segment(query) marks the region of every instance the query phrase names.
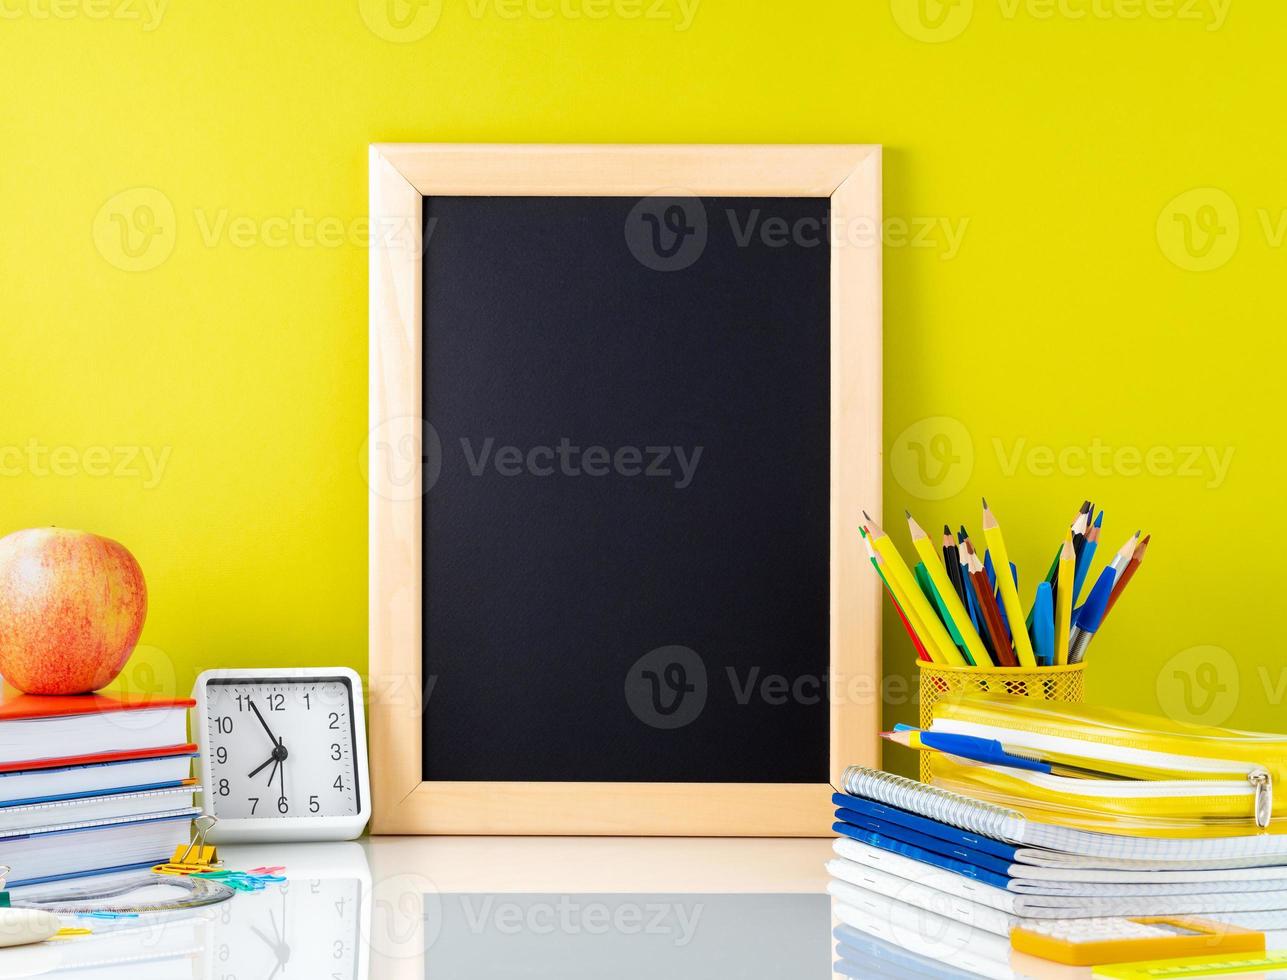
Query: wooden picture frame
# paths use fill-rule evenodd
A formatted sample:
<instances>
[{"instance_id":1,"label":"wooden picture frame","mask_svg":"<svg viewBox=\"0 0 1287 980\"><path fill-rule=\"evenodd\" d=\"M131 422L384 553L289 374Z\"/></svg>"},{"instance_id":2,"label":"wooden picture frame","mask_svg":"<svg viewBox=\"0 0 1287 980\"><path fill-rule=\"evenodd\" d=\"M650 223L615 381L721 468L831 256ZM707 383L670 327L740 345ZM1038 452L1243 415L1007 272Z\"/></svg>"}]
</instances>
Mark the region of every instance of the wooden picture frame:
<instances>
[{"instance_id":1,"label":"wooden picture frame","mask_svg":"<svg viewBox=\"0 0 1287 980\"><path fill-rule=\"evenodd\" d=\"M873 145L545 145L375 144L370 147L370 440L421 445L423 313L422 306L422 199L431 195L646 196L677 187L692 195L830 197L831 432L830 509L830 772L833 785L847 764L878 764L881 686L880 587L857 532L864 507L879 514L882 480L881 211L881 149ZM380 466L370 465L370 752L374 834L535 834L721 836L824 836L830 833L830 784L431 782L422 781L421 493L418 480L398 483Z\"/></svg>"}]
</instances>

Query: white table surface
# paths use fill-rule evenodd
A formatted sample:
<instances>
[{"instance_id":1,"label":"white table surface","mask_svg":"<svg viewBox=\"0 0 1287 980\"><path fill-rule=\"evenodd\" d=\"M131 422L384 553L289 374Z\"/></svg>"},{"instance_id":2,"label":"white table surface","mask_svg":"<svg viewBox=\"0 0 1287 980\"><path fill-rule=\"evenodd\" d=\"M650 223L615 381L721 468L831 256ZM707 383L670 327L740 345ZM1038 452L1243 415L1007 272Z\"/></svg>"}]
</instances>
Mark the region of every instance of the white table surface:
<instances>
[{"instance_id":1,"label":"white table surface","mask_svg":"<svg viewBox=\"0 0 1287 980\"><path fill-rule=\"evenodd\" d=\"M288 880L175 919L79 923L97 931L92 937L0 951L0 978L38 976L100 980L500 980L551 977L567 980L742 980L831 980L835 925L824 866L832 854L830 840L772 840L595 838L379 838L346 843L224 846L219 851L226 867L242 870L281 865ZM914 977L965 977L956 968L969 936L954 935L950 944L925 935L925 950L948 949L958 953ZM972 976L1089 977L1089 971L1048 970L1011 968L1006 963ZM868 965L871 977L906 977L908 967L894 959L886 966L878 947Z\"/></svg>"}]
</instances>

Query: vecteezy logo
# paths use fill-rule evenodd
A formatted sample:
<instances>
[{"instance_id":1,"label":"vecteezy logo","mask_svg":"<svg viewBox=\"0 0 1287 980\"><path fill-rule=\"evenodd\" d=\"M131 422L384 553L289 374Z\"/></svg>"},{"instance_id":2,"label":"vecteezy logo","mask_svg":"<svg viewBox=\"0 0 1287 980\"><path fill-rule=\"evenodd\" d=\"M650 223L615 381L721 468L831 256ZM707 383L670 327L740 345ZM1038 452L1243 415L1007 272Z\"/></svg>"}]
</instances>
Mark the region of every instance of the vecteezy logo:
<instances>
[{"instance_id":1,"label":"vecteezy logo","mask_svg":"<svg viewBox=\"0 0 1287 980\"><path fill-rule=\"evenodd\" d=\"M156 268L169 257L175 245L177 226L173 205L167 196L156 188L136 187L121 192L108 199L99 209L93 221L92 232L96 248L106 261L123 271L138 272Z\"/></svg>"},{"instance_id":2,"label":"vecteezy logo","mask_svg":"<svg viewBox=\"0 0 1287 980\"><path fill-rule=\"evenodd\" d=\"M394 501L411 501L432 490L441 474L443 459L441 441L435 429L430 423L415 416L400 416L380 423L370 431L359 452L359 464L368 487L382 498Z\"/></svg>"},{"instance_id":3,"label":"vecteezy logo","mask_svg":"<svg viewBox=\"0 0 1287 980\"><path fill-rule=\"evenodd\" d=\"M1198 646L1183 651L1171 658L1159 671L1156 688L1159 707L1174 720L1211 725L1222 725L1232 714L1239 702L1240 678L1237 663L1227 649L1213 646Z\"/></svg>"},{"instance_id":4,"label":"vecteezy logo","mask_svg":"<svg viewBox=\"0 0 1287 980\"><path fill-rule=\"evenodd\" d=\"M954 496L963 490L971 477L974 463L973 441L967 429L959 420L949 417L931 417L920 420L908 427L895 439L889 454L890 469L897 482L911 494L925 500L942 500Z\"/></svg>"},{"instance_id":5,"label":"vecteezy logo","mask_svg":"<svg viewBox=\"0 0 1287 980\"><path fill-rule=\"evenodd\" d=\"M1240 222L1236 202L1224 191L1216 187L1193 188L1172 199L1162 210L1157 220L1156 235L1161 252L1175 265L1189 271L1210 271L1226 264L1233 256L1238 246L1240 234Z\"/></svg>"},{"instance_id":6,"label":"vecteezy logo","mask_svg":"<svg viewBox=\"0 0 1287 980\"><path fill-rule=\"evenodd\" d=\"M669 191L642 198L630 211L625 224L625 238L630 251L641 264L654 271L673 272L688 268L700 258L706 246L708 235L708 225L705 207L701 199L681 191Z\"/></svg>"},{"instance_id":7,"label":"vecteezy logo","mask_svg":"<svg viewBox=\"0 0 1287 980\"><path fill-rule=\"evenodd\" d=\"M411 43L422 39L434 30L442 14L442 0L359 0L359 10L363 20L372 32L383 39L396 43Z\"/></svg>"},{"instance_id":8,"label":"vecteezy logo","mask_svg":"<svg viewBox=\"0 0 1287 980\"><path fill-rule=\"evenodd\" d=\"M362 933L372 952L387 960L401 960L422 957L438 939L442 929L443 915L442 895L433 881L418 874L406 873L382 879L362 896Z\"/></svg>"},{"instance_id":9,"label":"vecteezy logo","mask_svg":"<svg viewBox=\"0 0 1287 980\"><path fill-rule=\"evenodd\" d=\"M690 648L676 645L654 649L635 662L628 671L625 682L625 697L633 713L644 723L655 728L667 730L682 728L696 720L704 708L707 695L707 677L705 665L699 655Z\"/></svg>"},{"instance_id":10,"label":"vecteezy logo","mask_svg":"<svg viewBox=\"0 0 1287 980\"><path fill-rule=\"evenodd\" d=\"M916 40L928 43L939 43L956 38L969 26L973 13L973 0L890 0L891 12L897 25L909 36Z\"/></svg>"}]
</instances>

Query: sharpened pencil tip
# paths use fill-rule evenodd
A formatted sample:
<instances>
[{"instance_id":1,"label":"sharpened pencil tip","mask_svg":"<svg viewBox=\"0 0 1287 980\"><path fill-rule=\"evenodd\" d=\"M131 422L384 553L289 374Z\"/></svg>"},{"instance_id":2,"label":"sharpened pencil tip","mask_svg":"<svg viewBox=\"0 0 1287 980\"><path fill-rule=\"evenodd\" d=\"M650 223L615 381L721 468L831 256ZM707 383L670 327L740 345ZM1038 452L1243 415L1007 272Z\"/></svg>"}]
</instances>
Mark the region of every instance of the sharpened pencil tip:
<instances>
[{"instance_id":1,"label":"sharpened pencil tip","mask_svg":"<svg viewBox=\"0 0 1287 980\"><path fill-rule=\"evenodd\" d=\"M864 518L869 522L873 521L870 514L865 510L862 511Z\"/></svg>"},{"instance_id":2,"label":"sharpened pencil tip","mask_svg":"<svg viewBox=\"0 0 1287 980\"><path fill-rule=\"evenodd\" d=\"M1102 527L1102 525L1104 514L1103 510L1100 510L1096 517L1094 524L1095 527Z\"/></svg>"},{"instance_id":3,"label":"sharpened pencil tip","mask_svg":"<svg viewBox=\"0 0 1287 980\"><path fill-rule=\"evenodd\" d=\"M912 516L911 513L909 509L905 509L905 515L908 520L912 520Z\"/></svg>"},{"instance_id":4,"label":"sharpened pencil tip","mask_svg":"<svg viewBox=\"0 0 1287 980\"><path fill-rule=\"evenodd\" d=\"M945 524L944 527L944 533L948 535L952 533L949 525Z\"/></svg>"},{"instance_id":5,"label":"sharpened pencil tip","mask_svg":"<svg viewBox=\"0 0 1287 980\"><path fill-rule=\"evenodd\" d=\"M988 503L986 497L982 497L982 503L984 510L989 509L988 507Z\"/></svg>"}]
</instances>

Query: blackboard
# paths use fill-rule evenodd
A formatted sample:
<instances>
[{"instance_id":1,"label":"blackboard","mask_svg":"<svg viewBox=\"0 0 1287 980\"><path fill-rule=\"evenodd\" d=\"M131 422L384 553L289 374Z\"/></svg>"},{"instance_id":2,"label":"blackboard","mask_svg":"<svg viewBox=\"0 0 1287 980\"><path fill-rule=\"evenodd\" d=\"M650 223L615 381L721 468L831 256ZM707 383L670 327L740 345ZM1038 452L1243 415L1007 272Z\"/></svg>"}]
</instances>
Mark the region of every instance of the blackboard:
<instances>
[{"instance_id":1,"label":"blackboard","mask_svg":"<svg viewBox=\"0 0 1287 980\"><path fill-rule=\"evenodd\" d=\"M423 519L423 779L427 781L561 781L826 783L829 769L829 543L831 258L828 197L569 197L432 195L423 199L423 416L426 420Z\"/></svg>"}]
</instances>

